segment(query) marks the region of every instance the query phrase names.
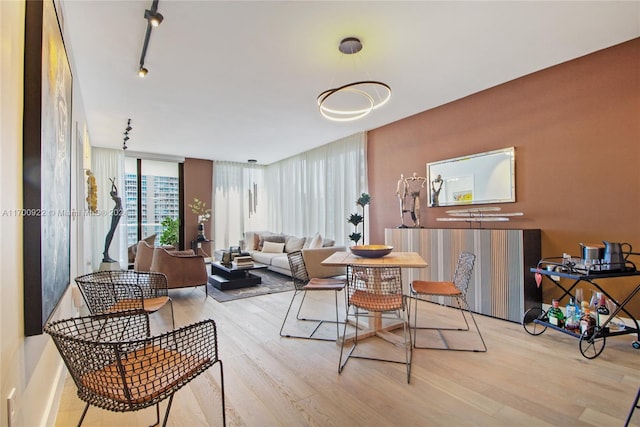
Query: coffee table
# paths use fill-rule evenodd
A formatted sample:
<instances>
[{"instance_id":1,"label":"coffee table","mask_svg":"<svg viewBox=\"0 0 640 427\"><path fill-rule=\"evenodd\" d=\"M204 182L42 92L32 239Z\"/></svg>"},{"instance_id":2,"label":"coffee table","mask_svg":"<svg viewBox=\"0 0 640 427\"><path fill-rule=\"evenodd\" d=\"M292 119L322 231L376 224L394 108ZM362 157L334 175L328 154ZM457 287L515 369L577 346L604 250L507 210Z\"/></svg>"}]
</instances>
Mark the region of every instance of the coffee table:
<instances>
[{"instance_id":1,"label":"coffee table","mask_svg":"<svg viewBox=\"0 0 640 427\"><path fill-rule=\"evenodd\" d=\"M219 261L211 262L211 274L208 279L208 283L220 290L225 290L236 289L258 285L262 282L261 277L251 273L252 270L268 268L267 264L255 263L251 266L238 268L232 265L227 265L223 264Z\"/></svg>"}]
</instances>

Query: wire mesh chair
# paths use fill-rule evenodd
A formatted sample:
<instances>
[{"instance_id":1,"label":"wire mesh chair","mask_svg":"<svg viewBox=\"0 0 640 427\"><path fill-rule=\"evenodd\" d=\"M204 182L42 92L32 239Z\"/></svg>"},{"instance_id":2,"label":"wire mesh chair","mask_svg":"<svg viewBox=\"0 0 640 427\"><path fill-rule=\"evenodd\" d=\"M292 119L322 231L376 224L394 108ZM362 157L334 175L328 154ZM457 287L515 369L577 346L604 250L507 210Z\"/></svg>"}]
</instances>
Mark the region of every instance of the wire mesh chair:
<instances>
[{"instance_id":1,"label":"wire mesh chair","mask_svg":"<svg viewBox=\"0 0 640 427\"><path fill-rule=\"evenodd\" d=\"M339 320L338 296L338 292L344 289L346 283L346 279L336 278L309 278L301 250L289 253L288 254L289 263L295 289L290 303L282 323L280 331L280 336L290 338L296 338L329 341L336 341L339 337L339 324L344 322ZM335 299L335 320L321 319L314 319L303 317L300 314L308 291L333 291ZM302 292L302 297L296 315L298 321L317 323L311 333L307 335L292 335L284 332L285 325L287 321L292 307L296 298ZM335 338L314 337L314 335L323 323L335 323L336 327L336 333Z\"/></svg>"},{"instance_id":2,"label":"wire mesh chair","mask_svg":"<svg viewBox=\"0 0 640 427\"><path fill-rule=\"evenodd\" d=\"M172 329L175 328L175 324L172 301L168 294L167 279L164 274L156 272L142 272L130 270L115 270L113 271L100 271L80 276L75 279L91 314L98 314L141 309L149 313L154 313L169 304L171 311Z\"/></svg>"},{"instance_id":3,"label":"wire mesh chair","mask_svg":"<svg viewBox=\"0 0 640 427\"><path fill-rule=\"evenodd\" d=\"M341 373L350 358L355 358L405 364L407 373L407 382L410 383L412 352L411 337L408 325L409 321L405 295L403 296L401 267L377 267L349 266L347 272L348 281L347 286L347 314L355 317L355 334L352 345L343 359L347 326L345 322L340 355L340 360L338 372ZM353 354L358 344L359 317L385 316L389 318L390 314L396 320L400 314L403 323L405 361L366 356ZM353 314L348 313L353 309Z\"/></svg>"},{"instance_id":4,"label":"wire mesh chair","mask_svg":"<svg viewBox=\"0 0 640 427\"><path fill-rule=\"evenodd\" d=\"M155 336L150 336L148 313L140 310L133 312L121 312L66 319L47 324L44 329L52 338L77 388L78 397L86 403L78 424L81 425L90 405L116 412L135 411L156 405L156 426L160 421L160 402L168 398L168 405L165 412L163 426L166 425L175 392L213 365L219 364L222 413L222 423L226 425L223 367L218 355L218 344L216 324L213 320L206 320Z\"/></svg>"},{"instance_id":5,"label":"wire mesh chair","mask_svg":"<svg viewBox=\"0 0 640 427\"><path fill-rule=\"evenodd\" d=\"M476 256L472 253L463 251L459 255L452 281L424 281L416 280L412 282L410 287L411 293L411 298L415 301L414 308L414 323L412 327L414 331L413 343L415 348L420 349L454 350L459 351L487 352L487 347L468 303L466 296L468 288L472 275ZM439 328L418 326L418 301L431 296L438 296L449 297L455 300L457 308L461 312L465 324L465 328ZM470 326L465 312L469 314L480 339L482 345L482 349L472 349L450 348L444 336L440 331L470 331ZM418 346L417 341L417 330L437 330L447 347L436 347Z\"/></svg>"}]
</instances>

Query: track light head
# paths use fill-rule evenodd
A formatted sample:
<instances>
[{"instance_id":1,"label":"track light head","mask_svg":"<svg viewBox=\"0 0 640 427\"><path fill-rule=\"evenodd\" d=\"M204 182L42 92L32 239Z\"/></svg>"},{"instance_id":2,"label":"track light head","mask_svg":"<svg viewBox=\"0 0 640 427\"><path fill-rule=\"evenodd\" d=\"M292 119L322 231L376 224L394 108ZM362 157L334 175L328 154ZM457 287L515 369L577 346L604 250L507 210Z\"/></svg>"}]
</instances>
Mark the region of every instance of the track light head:
<instances>
[{"instance_id":1,"label":"track light head","mask_svg":"<svg viewBox=\"0 0 640 427\"><path fill-rule=\"evenodd\" d=\"M144 15L145 19L147 19L150 25L154 27L158 27L162 22L164 18L162 14L158 12L155 12L155 13L150 10L145 10L145 14Z\"/></svg>"},{"instance_id":2,"label":"track light head","mask_svg":"<svg viewBox=\"0 0 640 427\"><path fill-rule=\"evenodd\" d=\"M147 75L148 71L149 70L142 66L141 66L138 72L138 76L142 78L143 78Z\"/></svg>"},{"instance_id":3,"label":"track light head","mask_svg":"<svg viewBox=\"0 0 640 427\"><path fill-rule=\"evenodd\" d=\"M164 19L162 14L158 13L157 13L151 17L149 21L153 27L158 27L163 20Z\"/></svg>"}]
</instances>

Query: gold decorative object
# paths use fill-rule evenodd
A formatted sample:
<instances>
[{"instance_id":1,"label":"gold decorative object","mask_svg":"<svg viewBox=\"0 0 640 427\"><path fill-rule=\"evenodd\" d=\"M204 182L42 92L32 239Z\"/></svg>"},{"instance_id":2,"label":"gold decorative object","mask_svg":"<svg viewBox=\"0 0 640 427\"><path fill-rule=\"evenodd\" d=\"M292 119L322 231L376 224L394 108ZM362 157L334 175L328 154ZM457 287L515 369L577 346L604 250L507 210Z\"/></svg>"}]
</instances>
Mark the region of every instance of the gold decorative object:
<instances>
[{"instance_id":1,"label":"gold decorative object","mask_svg":"<svg viewBox=\"0 0 640 427\"><path fill-rule=\"evenodd\" d=\"M97 185L95 177L91 171L87 169L86 173L87 177L87 192L88 196L86 198L88 208L89 212L93 213L97 213Z\"/></svg>"}]
</instances>

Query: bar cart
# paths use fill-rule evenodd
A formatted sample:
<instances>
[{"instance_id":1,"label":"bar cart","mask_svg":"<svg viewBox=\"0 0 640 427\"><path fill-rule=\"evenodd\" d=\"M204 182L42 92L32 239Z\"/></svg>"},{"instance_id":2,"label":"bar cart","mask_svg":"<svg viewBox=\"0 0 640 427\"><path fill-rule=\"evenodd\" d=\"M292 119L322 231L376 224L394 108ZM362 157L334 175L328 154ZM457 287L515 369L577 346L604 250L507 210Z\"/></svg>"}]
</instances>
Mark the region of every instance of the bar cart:
<instances>
[{"instance_id":1,"label":"bar cart","mask_svg":"<svg viewBox=\"0 0 640 427\"><path fill-rule=\"evenodd\" d=\"M529 269L540 278L545 277L551 281L564 292L557 300L561 302L564 298L575 297L575 289L581 283L587 282L611 300L616 307L602 324L596 323L596 325L582 333L574 332L550 323L546 311L539 307L532 307L524 313L522 324L526 332L532 335L540 335L548 328L564 333L579 339L579 348L582 355L588 359L593 359L599 356L604 349L607 337L632 334L636 334L637 338L632 343L633 348L640 349L640 327L637 320L624 308L640 291L640 281L636 286L622 301L617 301L597 282L601 279L621 278L640 275L632 261L627 261L624 266L615 270L604 269L602 265L587 266L580 264L580 260L573 258L569 260L561 258L547 258L539 261L537 267ZM633 325L616 325L612 322L619 313L623 313L632 320ZM565 287L561 282L562 278L572 282L571 286Z\"/></svg>"}]
</instances>

